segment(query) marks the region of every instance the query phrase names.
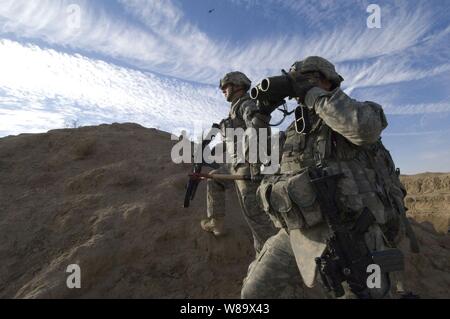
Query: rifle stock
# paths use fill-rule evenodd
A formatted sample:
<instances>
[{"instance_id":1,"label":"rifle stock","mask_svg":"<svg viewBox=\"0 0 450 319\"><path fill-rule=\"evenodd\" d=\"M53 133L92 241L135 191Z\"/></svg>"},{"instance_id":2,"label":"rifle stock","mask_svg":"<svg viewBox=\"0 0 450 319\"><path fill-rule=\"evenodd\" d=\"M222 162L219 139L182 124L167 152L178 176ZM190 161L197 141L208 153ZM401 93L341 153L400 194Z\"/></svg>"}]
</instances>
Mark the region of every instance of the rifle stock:
<instances>
[{"instance_id":1,"label":"rifle stock","mask_svg":"<svg viewBox=\"0 0 450 319\"><path fill-rule=\"evenodd\" d=\"M199 182L200 184L200 179L190 177L190 178L186 187L186 191L184 200L184 204L183 206L184 208L188 208L190 206L190 202L194 199ZM200 174L202 169L202 165L200 164L194 164L193 172L194 173L190 175L196 174Z\"/></svg>"}]
</instances>

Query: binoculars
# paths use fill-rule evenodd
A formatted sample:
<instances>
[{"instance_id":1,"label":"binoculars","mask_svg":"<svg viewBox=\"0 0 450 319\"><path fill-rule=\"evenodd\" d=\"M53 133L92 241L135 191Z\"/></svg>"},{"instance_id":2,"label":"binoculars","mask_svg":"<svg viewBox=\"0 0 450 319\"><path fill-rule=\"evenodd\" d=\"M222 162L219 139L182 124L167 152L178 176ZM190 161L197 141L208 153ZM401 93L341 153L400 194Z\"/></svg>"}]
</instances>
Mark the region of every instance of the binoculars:
<instances>
[{"instance_id":1,"label":"binoculars","mask_svg":"<svg viewBox=\"0 0 450 319\"><path fill-rule=\"evenodd\" d=\"M295 93L294 93L292 80L290 76L286 73L284 75L266 78L258 85L250 90L250 97L255 100L275 103L279 102L287 97L293 97Z\"/></svg>"},{"instance_id":2,"label":"binoculars","mask_svg":"<svg viewBox=\"0 0 450 319\"><path fill-rule=\"evenodd\" d=\"M282 70L283 75L265 78L264 80L250 91L250 96L252 99L257 101L257 104L261 112L269 115L273 112L280 106L285 104L285 97L293 98L298 97L295 91L296 79L286 72L287 71ZM296 131L301 134L307 134L311 128L309 113L303 106L299 105L295 110L295 123ZM284 113L284 118L294 112L288 112L285 105L284 105L285 109L280 111Z\"/></svg>"},{"instance_id":3,"label":"binoculars","mask_svg":"<svg viewBox=\"0 0 450 319\"><path fill-rule=\"evenodd\" d=\"M294 81L291 77L286 71L282 70L283 74L284 75L265 78L262 82L255 87L251 89L250 93L250 97L254 100L256 100L259 107L262 112L270 115L274 111L281 105L285 104L285 98L289 97L290 98L295 97L294 86Z\"/></svg>"}]
</instances>

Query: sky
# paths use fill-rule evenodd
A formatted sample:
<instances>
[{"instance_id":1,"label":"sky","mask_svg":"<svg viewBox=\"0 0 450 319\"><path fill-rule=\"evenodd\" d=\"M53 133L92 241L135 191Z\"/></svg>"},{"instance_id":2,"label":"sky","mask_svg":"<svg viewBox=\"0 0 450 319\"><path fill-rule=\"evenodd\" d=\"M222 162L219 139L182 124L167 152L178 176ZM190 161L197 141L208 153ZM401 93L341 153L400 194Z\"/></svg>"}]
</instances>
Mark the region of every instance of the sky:
<instances>
[{"instance_id":1,"label":"sky","mask_svg":"<svg viewBox=\"0 0 450 319\"><path fill-rule=\"evenodd\" d=\"M363 101L373 101L383 105L390 126L383 132L383 141L403 173L412 174L422 172L450 172L450 43L450 0L407 1L255 0L67 0L0 0L0 137L25 133L37 133L77 125L83 126L119 122L133 122L171 132L201 126L205 128L227 116L229 107L218 88L219 79L227 72L239 70L247 74L255 85L263 78L279 74L295 62L311 55L320 55L334 63L338 72L344 77L343 90L353 98ZM373 20L374 14L372 3L379 8L379 20ZM290 117L281 128L292 122Z\"/></svg>"}]
</instances>

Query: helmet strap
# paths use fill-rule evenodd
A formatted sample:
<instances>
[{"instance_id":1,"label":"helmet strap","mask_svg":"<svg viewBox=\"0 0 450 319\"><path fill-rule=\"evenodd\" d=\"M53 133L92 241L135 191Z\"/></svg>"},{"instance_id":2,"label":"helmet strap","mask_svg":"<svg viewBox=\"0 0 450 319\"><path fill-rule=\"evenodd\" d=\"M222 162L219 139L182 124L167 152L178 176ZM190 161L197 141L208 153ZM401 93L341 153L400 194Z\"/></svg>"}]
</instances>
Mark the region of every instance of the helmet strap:
<instances>
[{"instance_id":1,"label":"helmet strap","mask_svg":"<svg viewBox=\"0 0 450 319\"><path fill-rule=\"evenodd\" d=\"M237 98L236 97L238 94L240 98L242 96L246 93L246 92L244 87L240 86L239 87L235 86L233 86L232 92L233 98ZM239 95L239 93L239 92L243 93Z\"/></svg>"}]
</instances>

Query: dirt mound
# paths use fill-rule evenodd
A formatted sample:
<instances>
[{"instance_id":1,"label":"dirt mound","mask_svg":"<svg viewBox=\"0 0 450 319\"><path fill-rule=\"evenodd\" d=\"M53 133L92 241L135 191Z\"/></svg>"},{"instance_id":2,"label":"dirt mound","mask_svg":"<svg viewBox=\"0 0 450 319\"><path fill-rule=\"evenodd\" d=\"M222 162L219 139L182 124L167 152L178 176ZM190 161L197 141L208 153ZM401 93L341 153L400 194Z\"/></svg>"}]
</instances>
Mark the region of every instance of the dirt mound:
<instances>
[{"instance_id":1,"label":"dirt mound","mask_svg":"<svg viewBox=\"0 0 450 319\"><path fill-rule=\"evenodd\" d=\"M230 193L227 219L229 235L218 239L202 231L198 223L205 213L205 184L201 185L191 208L187 210L182 208L185 184L190 165L174 165L169 157L173 143L169 134L131 124L115 124L69 130L59 130L37 135L23 135L0 139L0 278L0 298L238 298L243 278L254 255L250 234L235 204L234 193ZM414 224L424 249L422 255L408 255L408 276L413 279L411 286L425 297L449 297L450 249L448 236L437 234L430 226ZM66 268L73 263L81 266L81 289L68 289Z\"/></svg>"},{"instance_id":2,"label":"dirt mound","mask_svg":"<svg viewBox=\"0 0 450 319\"><path fill-rule=\"evenodd\" d=\"M405 277L407 280L406 288L417 293L423 298L450 298L450 236L437 233L431 223L427 222L418 223L412 220L412 224L421 248L420 254L414 254L409 252L409 242L406 240L400 245L406 256L406 264Z\"/></svg>"},{"instance_id":3,"label":"dirt mound","mask_svg":"<svg viewBox=\"0 0 450 319\"><path fill-rule=\"evenodd\" d=\"M406 200L406 204L409 209L408 215L418 221L430 221L437 231L443 233L448 233L450 224L450 174L426 173L412 176L402 176L402 181L407 189L408 193Z\"/></svg>"}]
</instances>

